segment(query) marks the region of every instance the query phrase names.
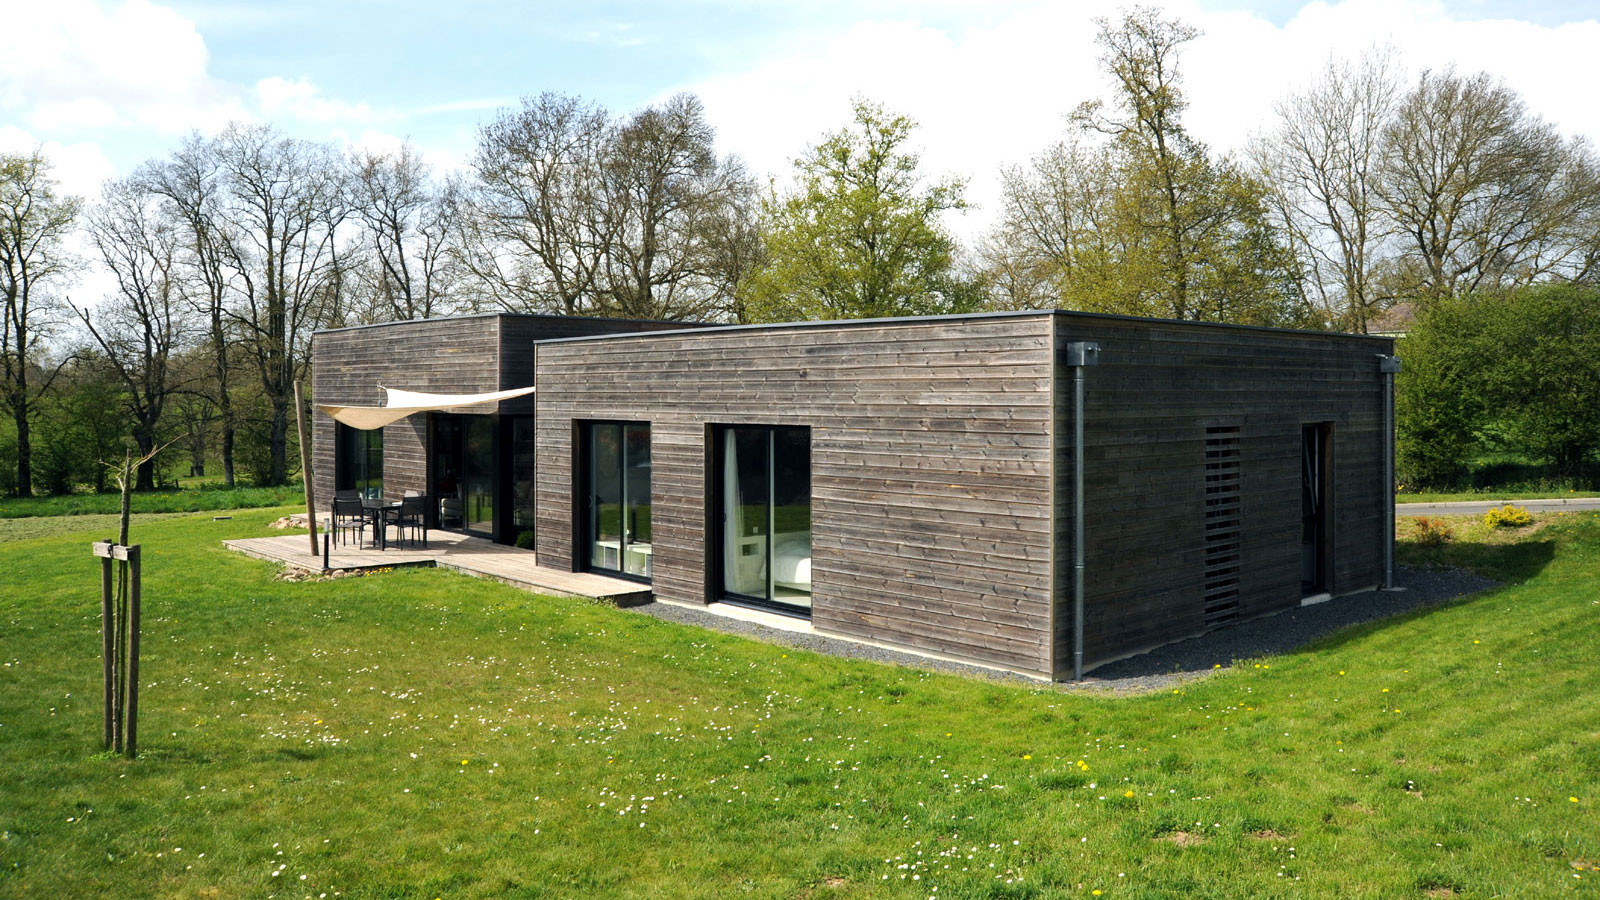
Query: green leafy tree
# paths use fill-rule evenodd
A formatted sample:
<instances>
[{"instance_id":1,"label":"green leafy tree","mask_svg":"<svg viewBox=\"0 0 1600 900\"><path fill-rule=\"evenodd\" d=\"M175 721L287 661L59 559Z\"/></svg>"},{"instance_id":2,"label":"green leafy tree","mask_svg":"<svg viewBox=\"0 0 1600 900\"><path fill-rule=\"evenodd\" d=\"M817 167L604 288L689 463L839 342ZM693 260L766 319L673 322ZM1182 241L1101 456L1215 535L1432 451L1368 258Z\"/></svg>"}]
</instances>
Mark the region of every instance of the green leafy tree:
<instances>
[{"instance_id":1,"label":"green leafy tree","mask_svg":"<svg viewBox=\"0 0 1600 900\"><path fill-rule=\"evenodd\" d=\"M1504 298L1488 297L1476 303L1484 313L1486 342L1478 349L1485 363L1482 380L1490 409L1495 410L1504 439L1529 456L1549 462L1564 476L1575 476L1600 445L1600 290L1586 286L1553 283L1520 290Z\"/></svg>"},{"instance_id":2,"label":"green leafy tree","mask_svg":"<svg viewBox=\"0 0 1600 900\"><path fill-rule=\"evenodd\" d=\"M1600 444L1600 290L1586 286L1564 284L1438 299L1425 310L1398 350L1405 360L1397 393L1397 450L1402 480L1409 484L1446 486L1460 483L1472 457L1486 451L1512 452L1551 464L1564 476L1578 475Z\"/></svg>"},{"instance_id":3,"label":"green leafy tree","mask_svg":"<svg viewBox=\"0 0 1600 900\"><path fill-rule=\"evenodd\" d=\"M32 495L31 447L33 407L54 376L40 369L36 358L51 327L56 324L61 301L56 288L70 278L76 263L65 245L81 206L79 199L60 195L42 151L24 155L0 154L0 298L4 303L4 321L0 323L0 404L10 413L14 429L16 477L12 488L19 497Z\"/></svg>"},{"instance_id":4,"label":"green leafy tree","mask_svg":"<svg viewBox=\"0 0 1600 900\"><path fill-rule=\"evenodd\" d=\"M907 146L917 123L863 99L856 99L852 127L831 133L797 160L795 183L785 195L770 195L763 205L766 262L743 287L745 316L756 322L881 317L955 312L974 307L978 299L970 283L961 278L956 243L939 222L942 212L965 209L962 180L949 178L926 184L919 170L920 157Z\"/></svg>"},{"instance_id":5,"label":"green leafy tree","mask_svg":"<svg viewBox=\"0 0 1600 900\"><path fill-rule=\"evenodd\" d=\"M34 446L35 487L54 495L70 493L85 484L98 493L108 490L109 462L120 463L130 435L125 388L116 370L95 347L79 347L61 366L55 387L39 403L38 439Z\"/></svg>"},{"instance_id":6,"label":"green leafy tree","mask_svg":"<svg viewBox=\"0 0 1600 900\"><path fill-rule=\"evenodd\" d=\"M983 254L998 306L1054 307L1124 314L1269 325L1299 324L1305 320L1293 255L1272 222L1265 184L1228 158L1215 158L1181 123L1188 104L1180 88L1177 66L1179 50L1199 32L1150 8L1136 8L1117 21L1100 20L1101 61L1113 87L1109 98L1082 103L1073 116L1082 139L1059 144L1034 160L1030 168L1005 171L1002 217Z\"/></svg>"},{"instance_id":7,"label":"green leafy tree","mask_svg":"<svg viewBox=\"0 0 1600 900\"><path fill-rule=\"evenodd\" d=\"M1484 420L1487 406L1479 371L1479 349L1486 343L1481 313L1468 298L1438 303L1419 319L1397 349L1404 363L1396 385L1396 449L1397 477L1403 485L1449 487L1460 483L1479 444L1475 425Z\"/></svg>"}]
</instances>

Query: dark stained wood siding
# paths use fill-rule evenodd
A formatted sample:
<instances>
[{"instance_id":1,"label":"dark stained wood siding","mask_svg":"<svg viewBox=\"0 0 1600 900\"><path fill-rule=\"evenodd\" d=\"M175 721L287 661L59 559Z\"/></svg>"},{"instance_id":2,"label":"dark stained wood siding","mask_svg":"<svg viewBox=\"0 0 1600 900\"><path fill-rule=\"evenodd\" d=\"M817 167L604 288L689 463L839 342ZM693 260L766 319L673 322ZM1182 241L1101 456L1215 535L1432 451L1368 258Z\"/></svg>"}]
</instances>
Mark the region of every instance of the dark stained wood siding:
<instances>
[{"instance_id":1,"label":"dark stained wood siding","mask_svg":"<svg viewBox=\"0 0 1600 900\"><path fill-rule=\"evenodd\" d=\"M653 495L653 589L663 599L705 604L714 583L708 571L708 431L717 424L803 425L811 428L813 507L813 624L819 631L933 652L1045 676L1050 675L1052 358L1049 315L1007 317L786 327L541 344L537 350L538 550L542 564L573 567L574 437L578 422L607 420L645 421L652 427Z\"/></svg>"},{"instance_id":2,"label":"dark stained wood siding","mask_svg":"<svg viewBox=\"0 0 1600 900\"><path fill-rule=\"evenodd\" d=\"M499 316L478 316L380 325L319 332L313 336L313 403L380 406L384 396L380 386L444 393L473 393L499 390ZM384 427L384 493L398 497L405 489L426 491L427 439L426 416L416 415ZM334 474L334 420L318 410L313 415L313 466L319 505L326 510L332 495Z\"/></svg>"},{"instance_id":3,"label":"dark stained wood siding","mask_svg":"<svg viewBox=\"0 0 1600 900\"><path fill-rule=\"evenodd\" d=\"M700 327L692 324L671 322L507 314L498 317L500 330L500 390L534 385L536 341L608 334L637 333ZM534 413L536 401L532 396L501 402L499 411L504 415Z\"/></svg>"},{"instance_id":4,"label":"dark stained wood siding","mask_svg":"<svg viewBox=\"0 0 1600 900\"><path fill-rule=\"evenodd\" d=\"M1100 364L1087 371L1085 478L1087 560L1085 664L1095 665L1207 630L1203 609L1205 429L1234 426L1240 428L1242 533L1239 619L1246 619L1297 606L1301 599L1301 425L1334 422L1334 560L1331 589L1336 596L1380 583L1385 515L1382 467L1382 382L1376 355L1393 351L1391 341L1346 336L1279 332L1061 314L1057 328L1060 467L1061 483L1071 487L1071 399L1073 370L1065 364L1065 344L1090 339L1101 344ZM1057 490L1057 509L1063 523L1058 549L1063 575L1057 630L1057 676L1071 675L1071 490Z\"/></svg>"},{"instance_id":5,"label":"dark stained wood siding","mask_svg":"<svg viewBox=\"0 0 1600 900\"><path fill-rule=\"evenodd\" d=\"M1086 429L1087 661L1090 666L1201 632L1209 627L1203 614L1205 441L1208 426L1239 428L1243 537L1239 616L1246 619L1299 605L1300 597L1300 427L1317 421L1334 423L1334 594L1378 584L1385 516L1382 476L1382 382L1375 356L1392 351L1392 341L1057 313L624 335L602 340L537 342L542 339L683 327L658 323L495 315L322 332L314 339L314 389L317 402L377 404L380 384L441 392L475 392L538 384L537 396L501 405L501 414L537 413L538 548L541 564L573 568L575 429L583 421L646 421L653 427L654 589L663 599L709 602L708 433L718 424L804 425L812 433L814 623L818 630L1049 676L1069 676L1072 664L1072 370L1062 357L1066 342L1091 339L1101 345L1100 365L1088 370ZM386 428L385 490L425 489L426 454L423 416ZM319 413L314 418L318 496L332 491L332 420Z\"/></svg>"},{"instance_id":6,"label":"dark stained wood siding","mask_svg":"<svg viewBox=\"0 0 1600 900\"><path fill-rule=\"evenodd\" d=\"M546 339L684 328L683 323L655 322L500 313L374 325L317 332L313 337L313 403L380 406L383 396L380 386L441 393L480 393L532 385L534 376L534 343ZM426 491L427 438L426 415L417 415L384 428L384 490L395 497L407 490ZM313 413L313 463L319 505L326 507L334 485L334 422L325 413ZM535 401L529 397L502 402L495 411L503 415L533 414ZM460 411L485 415L485 408L470 408Z\"/></svg>"}]
</instances>

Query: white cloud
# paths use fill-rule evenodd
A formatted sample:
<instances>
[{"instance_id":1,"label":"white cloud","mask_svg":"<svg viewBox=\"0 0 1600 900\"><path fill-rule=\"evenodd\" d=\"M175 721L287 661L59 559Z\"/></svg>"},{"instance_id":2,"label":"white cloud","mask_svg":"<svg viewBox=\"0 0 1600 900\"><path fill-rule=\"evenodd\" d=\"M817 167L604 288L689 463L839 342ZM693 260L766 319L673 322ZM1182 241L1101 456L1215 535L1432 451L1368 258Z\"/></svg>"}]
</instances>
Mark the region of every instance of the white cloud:
<instances>
[{"instance_id":1,"label":"white cloud","mask_svg":"<svg viewBox=\"0 0 1600 900\"><path fill-rule=\"evenodd\" d=\"M861 22L832 38L774 53L749 70L730 72L688 86L704 99L724 150L739 153L757 170L788 180L790 158L849 120L849 98L859 93L918 120L925 172L970 177L969 199L984 208L951 223L967 236L986 228L999 202L999 167L1022 163L1068 132L1066 117L1079 102L1106 94L1106 81L1098 67L1095 16L1117 17L1119 0L1091 0L1083 3L1042 2L1005 8L964 29L933 28L912 17ZM1600 21L1550 27L1509 21L1457 20L1444 5L1426 0L1350 0L1310 3L1282 27L1247 12L1205 10L1192 0L1164 3L1168 13L1200 28L1205 34L1184 49L1180 65L1190 106L1186 121L1192 133L1220 151L1241 150L1250 135L1269 126L1273 103L1294 87L1310 80L1331 55L1354 57L1375 44L1392 43L1411 70L1451 65L1468 72L1487 69L1521 92L1531 107L1567 131L1600 139L1600 105L1591 102L1587 60L1600 40Z\"/></svg>"},{"instance_id":2,"label":"white cloud","mask_svg":"<svg viewBox=\"0 0 1600 900\"><path fill-rule=\"evenodd\" d=\"M255 89L262 114L269 119L279 119L287 115L308 123L353 126L393 117L393 114L379 114L364 102L352 103L323 96L321 89L304 77L292 81L278 76L274 76L258 80Z\"/></svg>"},{"instance_id":3,"label":"white cloud","mask_svg":"<svg viewBox=\"0 0 1600 900\"><path fill-rule=\"evenodd\" d=\"M20 117L35 129L55 133L88 132L117 125L174 134L193 128L213 128L243 114L236 92L208 75L209 53L193 24L172 10L143 0L130 0L112 9L87 0L56 0L49 3L9 3L4 17L10 37L0 59L0 112Z\"/></svg>"},{"instance_id":4,"label":"white cloud","mask_svg":"<svg viewBox=\"0 0 1600 900\"><path fill-rule=\"evenodd\" d=\"M59 185L61 192L87 198L97 196L103 183L117 175L116 168L97 143L88 141L71 143L41 140L31 133L15 126L0 125L0 153L29 153L41 147L51 166L51 173Z\"/></svg>"}]
</instances>

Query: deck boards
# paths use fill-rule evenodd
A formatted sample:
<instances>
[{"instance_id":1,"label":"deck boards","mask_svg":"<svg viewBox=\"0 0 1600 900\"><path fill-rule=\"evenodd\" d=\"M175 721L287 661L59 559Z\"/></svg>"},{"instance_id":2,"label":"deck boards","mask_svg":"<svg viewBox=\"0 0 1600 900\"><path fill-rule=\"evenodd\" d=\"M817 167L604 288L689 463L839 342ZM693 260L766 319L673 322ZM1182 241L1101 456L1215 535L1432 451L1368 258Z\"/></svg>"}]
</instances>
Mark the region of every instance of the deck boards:
<instances>
[{"instance_id":1,"label":"deck boards","mask_svg":"<svg viewBox=\"0 0 1600 900\"><path fill-rule=\"evenodd\" d=\"M626 607L649 601L651 594L650 587L635 582L587 573L575 573L539 566L534 552L450 532L430 532L427 549L391 547L385 550L341 546L329 553L329 570L364 571L405 566L430 566L446 568L479 577L487 577L538 593L601 599ZM309 555L304 533L276 537L230 540L222 542L230 549L254 557L312 571L322 571L322 557Z\"/></svg>"}]
</instances>

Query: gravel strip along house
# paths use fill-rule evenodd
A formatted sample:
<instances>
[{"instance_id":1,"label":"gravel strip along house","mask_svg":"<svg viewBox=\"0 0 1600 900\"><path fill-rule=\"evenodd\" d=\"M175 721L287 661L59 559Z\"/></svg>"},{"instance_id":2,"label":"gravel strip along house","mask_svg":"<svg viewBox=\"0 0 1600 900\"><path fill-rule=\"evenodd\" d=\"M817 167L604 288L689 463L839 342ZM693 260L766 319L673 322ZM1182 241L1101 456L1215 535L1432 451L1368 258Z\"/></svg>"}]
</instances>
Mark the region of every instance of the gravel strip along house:
<instances>
[{"instance_id":1,"label":"gravel strip along house","mask_svg":"<svg viewBox=\"0 0 1600 900\"><path fill-rule=\"evenodd\" d=\"M785 618L796 629L1055 680L1234 622L1385 585L1392 576L1392 339L1372 337L1044 311L750 326L717 326L496 314L326 330L313 336L314 464L319 499L340 488L396 497L409 490L427 493L432 524L505 543L532 542L538 565L647 582L658 601ZM396 395L393 409L381 406L385 388L437 396Z\"/></svg>"}]
</instances>

